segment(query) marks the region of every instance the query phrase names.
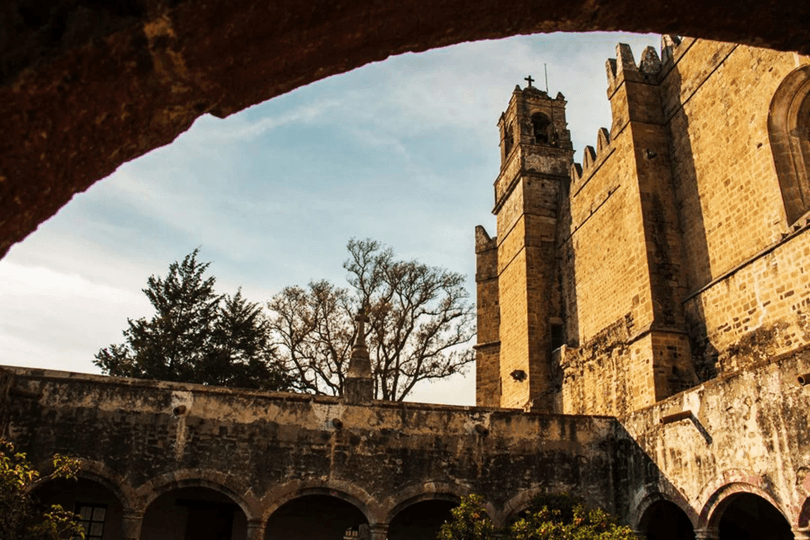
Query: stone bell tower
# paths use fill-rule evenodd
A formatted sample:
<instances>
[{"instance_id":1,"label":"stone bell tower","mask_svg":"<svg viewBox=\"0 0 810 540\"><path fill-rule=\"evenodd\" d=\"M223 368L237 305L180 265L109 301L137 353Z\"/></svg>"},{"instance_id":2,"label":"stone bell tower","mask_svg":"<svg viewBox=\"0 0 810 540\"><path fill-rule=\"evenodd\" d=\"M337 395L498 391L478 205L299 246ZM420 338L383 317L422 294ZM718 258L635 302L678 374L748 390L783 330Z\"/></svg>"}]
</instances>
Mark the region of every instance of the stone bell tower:
<instances>
[{"instance_id":1,"label":"stone bell tower","mask_svg":"<svg viewBox=\"0 0 810 540\"><path fill-rule=\"evenodd\" d=\"M501 139L501 170L494 184L495 202L493 212L497 217L497 236L491 239L482 226L476 229L478 323L477 366L477 404L483 406L518 407L546 411L552 411L554 389L551 383L551 350L563 338L558 280L559 265L555 237L562 197L568 186L570 168L573 162L573 149L565 117L566 102L560 93L554 98L532 85L533 80L529 76L527 88L516 87L507 108L498 122Z\"/></svg>"}]
</instances>

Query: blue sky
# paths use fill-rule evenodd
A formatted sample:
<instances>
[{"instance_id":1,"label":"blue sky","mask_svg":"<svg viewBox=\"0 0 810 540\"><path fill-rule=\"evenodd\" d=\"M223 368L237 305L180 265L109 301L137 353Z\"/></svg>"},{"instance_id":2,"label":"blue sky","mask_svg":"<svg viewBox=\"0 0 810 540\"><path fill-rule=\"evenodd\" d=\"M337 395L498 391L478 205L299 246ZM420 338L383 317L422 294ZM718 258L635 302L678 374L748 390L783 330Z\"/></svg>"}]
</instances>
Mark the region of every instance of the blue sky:
<instances>
[{"instance_id":1,"label":"blue sky","mask_svg":"<svg viewBox=\"0 0 810 540\"><path fill-rule=\"evenodd\" d=\"M99 348L121 341L127 319L151 315L151 308L141 290L150 274L165 275L168 264L200 246L202 260L211 261L219 292L232 293L240 286L249 300L265 302L282 287L324 277L345 286L345 244L350 237L374 238L392 246L398 255L464 273L474 300L474 226L482 224L494 235L492 186L499 168L497 121L513 90L530 73L543 88L543 64L547 63L550 94L563 93L568 101L567 118L579 162L583 146L595 144L598 127L610 127L610 110L606 95L605 62L620 41L631 44L637 61L645 45L659 46L658 35L597 34L521 36L504 40L468 43L418 54L405 54L309 85L224 119L204 116L171 144L123 165L111 176L82 193L0 261L0 364L97 373L91 361ZM469 374L418 388L411 400L474 405L474 369Z\"/></svg>"}]
</instances>

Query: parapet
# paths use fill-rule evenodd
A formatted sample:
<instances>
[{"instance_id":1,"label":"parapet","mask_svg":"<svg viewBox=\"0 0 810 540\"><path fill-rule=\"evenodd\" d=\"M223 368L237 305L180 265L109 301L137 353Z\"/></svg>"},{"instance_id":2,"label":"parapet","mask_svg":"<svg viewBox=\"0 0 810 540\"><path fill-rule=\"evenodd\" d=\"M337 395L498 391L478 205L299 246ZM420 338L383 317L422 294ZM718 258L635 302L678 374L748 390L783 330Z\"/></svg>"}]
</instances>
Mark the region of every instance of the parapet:
<instances>
[{"instance_id":1,"label":"parapet","mask_svg":"<svg viewBox=\"0 0 810 540\"><path fill-rule=\"evenodd\" d=\"M611 140L611 134L607 128L601 127L597 133L597 144L595 150L593 146L586 146L583 151L583 155L582 164L577 163L573 163L570 169L570 173L572 192L576 193L581 186L580 180L584 178L587 179L598 167L605 158L612 153Z\"/></svg>"}]
</instances>

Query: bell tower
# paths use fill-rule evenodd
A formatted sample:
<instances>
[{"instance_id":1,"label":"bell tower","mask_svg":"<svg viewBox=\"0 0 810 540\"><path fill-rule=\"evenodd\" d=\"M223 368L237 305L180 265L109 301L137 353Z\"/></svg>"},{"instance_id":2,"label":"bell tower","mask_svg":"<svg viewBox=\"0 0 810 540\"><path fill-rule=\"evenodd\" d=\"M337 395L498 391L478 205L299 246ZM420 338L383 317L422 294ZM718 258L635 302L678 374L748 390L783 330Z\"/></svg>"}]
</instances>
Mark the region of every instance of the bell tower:
<instances>
[{"instance_id":1,"label":"bell tower","mask_svg":"<svg viewBox=\"0 0 810 540\"><path fill-rule=\"evenodd\" d=\"M569 173L573 160L573 149L565 117L566 101L561 93L552 98L545 92L533 86L531 77L527 77L528 85L522 89L516 86L508 106L498 122L501 139L501 168L494 185L495 205L492 212L497 216L497 236L491 239L481 227L476 231L478 315L477 374L477 401L479 405L527 408L552 412L555 390L552 384L551 353L562 335L561 303L559 287L559 259L555 242L561 203L569 184Z\"/></svg>"}]
</instances>

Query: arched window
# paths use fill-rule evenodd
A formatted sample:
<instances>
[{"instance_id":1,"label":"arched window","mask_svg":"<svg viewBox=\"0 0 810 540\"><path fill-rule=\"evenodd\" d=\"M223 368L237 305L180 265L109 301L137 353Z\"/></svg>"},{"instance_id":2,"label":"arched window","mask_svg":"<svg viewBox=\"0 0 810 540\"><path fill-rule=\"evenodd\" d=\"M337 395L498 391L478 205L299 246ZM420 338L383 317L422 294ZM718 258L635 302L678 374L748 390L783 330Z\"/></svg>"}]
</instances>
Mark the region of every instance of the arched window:
<instances>
[{"instance_id":1,"label":"arched window","mask_svg":"<svg viewBox=\"0 0 810 540\"><path fill-rule=\"evenodd\" d=\"M804 215L810 208L810 66L805 66L792 71L780 85L775 94L770 107L768 123L770 141L787 217L789 223L793 223Z\"/></svg>"},{"instance_id":2,"label":"arched window","mask_svg":"<svg viewBox=\"0 0 810 540\"><path fill-rule=\"evenodd\" d=\"M533 128L533 133L536 144L549 144L550 140L550 125L551 123L548 117L542 113L536 113L532 115L531 120Z\"/></svg>"},{"instance_id":3,"label":"arched window","mask_svg":"<svg viewBox=\"0 0 810 540\"><path fill-rule=\"evenodd\" d=\"M514 128L512 123L506 126L504 136L504 158L508 157L514 144Z\"/></svg>"}]
</instances>

